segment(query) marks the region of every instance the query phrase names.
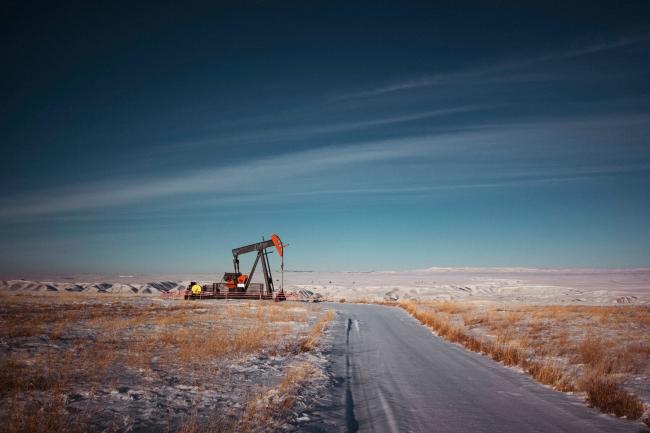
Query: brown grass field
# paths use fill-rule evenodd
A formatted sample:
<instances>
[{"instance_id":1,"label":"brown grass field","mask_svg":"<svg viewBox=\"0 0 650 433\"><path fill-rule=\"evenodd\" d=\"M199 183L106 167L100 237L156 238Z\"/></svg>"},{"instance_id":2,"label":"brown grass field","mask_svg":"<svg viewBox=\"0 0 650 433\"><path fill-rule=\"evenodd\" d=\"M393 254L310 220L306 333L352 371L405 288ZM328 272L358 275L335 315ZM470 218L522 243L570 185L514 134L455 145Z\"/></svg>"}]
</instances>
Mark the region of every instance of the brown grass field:
<instances>
[{"instance_id":1,"label":"brown grass field","mask_svg":"<svg viewBox=\"0 0 650 433\"><path fill-rule=\"evenodd\" d=\"M131 416L131 427L139 422L124 402L125 414L111 406L113 401L120 403L127 396L140 405L149 399L159 413L166 414L167 431L203 431L208 423L212 431L259 431L264 426L280 425L291 408L301 386L317 373L311 364L298 358L300 354L314 349L333 314L307 304L261 302L185 301L65 294L2 294L0 301L0 411L3 421L0 432L39 432L114 431L128 429L121 419ZM189 389L187 400L205 399L204 395L222 385L232 391L221 398L236 401L231 407L213 411L208 417L198 413L197 404L169 400L168 396L155 394L163 386L181 393ZM282 367L274 379L267 380L263 371L256 373L258 378L240 389L232 375L240 367L255 368L257 358L279 363ZM153 408L143 407L143 414Z\"/></svg>"},{"instance_id":2,"label":"brown grass field","mask_svg":"<svg viewBox=\"0 0 650 433\"><path fill-rule=\"evenodd\" d=\"M562 391L583 392L588 404L615 416L638 420L647 408L634 391L646 389L650 381L650 306L550 306L518 305L483 302L422 302L404 301L396 304L447 340L461 344L470 350L483 353L506 365L519 367L540 382Z\"/></svg>"}]
</instances>

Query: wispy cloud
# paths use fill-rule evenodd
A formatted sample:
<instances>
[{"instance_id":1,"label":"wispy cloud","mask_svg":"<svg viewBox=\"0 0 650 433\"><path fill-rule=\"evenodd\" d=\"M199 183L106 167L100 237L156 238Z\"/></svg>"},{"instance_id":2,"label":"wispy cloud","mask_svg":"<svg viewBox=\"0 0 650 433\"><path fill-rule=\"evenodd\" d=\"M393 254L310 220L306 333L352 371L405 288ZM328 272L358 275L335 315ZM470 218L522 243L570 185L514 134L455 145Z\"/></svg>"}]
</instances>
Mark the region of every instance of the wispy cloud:
<instances>
[{"instance_id":1,"label":"wispy cloud","mask_svg":"<svg viewBox=\"0 0 650 433\"><path fill-rule=\"evenodd\" d=\"M145 221L222 216L231 216L250 211L241 205L264 205L264 213L274 212L265 205L273 204L287 204L301 201L306 198L316 198L322 196L341 196L346 195L369 196L427 196L440 192L460 190L474 190L504 188L513 188L584 181L611 176L633 173L650 172L650 164L628 164L607 166L590 166L566 169L541 168L543 169L513 170L498 173L486 172L480 180L473 182L466 182L461 179L433 185L415 185L407 186L389 185L370 187L353 187L333 189L309 189L302 191L286 191L270 190L263 194L257 193L223 195L217 199L196 198L180 202L175 201L149 207L146 211L111 212L66 214L63 209L58 208L25 210L19 213L0 215L7 217L20 216L19 220L8 220L15 223L29 223L46 221L59 222L110 221ZM92 206L86 209L107 207L109 203L104 206ZM6 230L11 230L12 225L5 225ZM322 208L316 208L314 212L322 212Z\"/></svg>"},{"instance_id":2,"label":"wispy cloud","mask_svg":"<svg viewBox=\"0 0 650 433\"><path fill-rule=\"evenodd\" d=\"M650 39L648 36L634 38L628 37L602 43L587 45L574 49L570 49L528 58L511 62L499 63L481 68L457 71L452 73L431 75L395 82L390 84L358 92L347 93L334 98L336 100L345 100L376 97L401 91L446 84L453 81L459 81L494 76L490 81L503 81L520 80L522 76L509 74L503 75L504 73L539 64L556 60L569 59L616 49L645 42ZM532 77L527 74L528 80Z\"/></svg>"},{"instance_id":3,"label":"wispy cloud","mask_svg":"<svg viewBox=\"0 0 650 433\"><path fill-rule=\"evenodd\" d=\"M351 146L336 146L284 154L276 157L265 158L228 166L216 166L209 169L197 170L180 175L151 178L123 180L118 182L99 183L86 187L47 192L21 199L15 197L11 200L6 199L0 208L0 218L68 212L136 203L141 201L197 193L228 193L234 191L241 192L263 190L271 182L318 173L346 166L353 166L375 161L392 160L416 155L424 150L420 140L382 142Z\"/></svg>"},{"instance_id":4,"label":"wispy cloud","mask_svg":"<svg viewBox=\"0 0 650 433\"><path fill-rule=\"evenodd\" d=\"M440 118L457 114L487 110L498 106L494 104L470 104L460 106L448 107L393 116L348 122L338 122L315 125L307 125L296 127L280 127L233 134L217 134L210 137L192 141L175 143L169 145L157 146L148 150L149 153L163 154L181 151L185 152L189 150L210 146L216 143L223 143L235 145L262 141L268 143L289 140L312 138L324 135L357 131L366 129L383 127L427 119Z\"/></svg>"},{"instance_id":5,"label":"wispy cloud","mask_svg":"<svg viewBox=\"0 0 650 433\"><path fill-rule=\"evenodd\" d=\"M573 58L581 56L615 49L646 42L650 39L647 35L643 37L634 37L636 38L628 37L620 38L616 40L607 42L588 45L583 47L558 53L555 55L549 55L544 57L540 57L539 61L551 60L557 58Z\"/></svg>"},{"instance_id":6,"label":"wispy cloud","mask_svg":"<svg viewBox=\"0 0 650 433\"><path fill-rule=\"evenodd\" d=\"M583 180L587 180L610 175L650 171L650 164L627 164L604 166L600 165L580 167L567 169L542 168L522 170L511 170L501 173L495 173L487 172L483 174L484 180L469 183L457 181L434 185L392 186L332 189L327 189L280 193L273 193L266 196L269 200L276 200L280 198L328 195L397 195L413 193L424 193L449 190L513 187L547 183L569 182ZM240 198L244 201L256 201L264 199L264 196L250 196Z\"/></svg>"},{"instance_id":7,"label":"wispy cloud","mask_svg":"<svg viewBox=\"0 0 650 433\"><path fill-rule=\"evenodd\" d=\"M413 121L431 118L440 117L461 113L484 110L489 108L493 108L496 105L479 105L475 104L456 107L439 109L397 116L354 122L344 123L321 127L307 128L299 131L300 134L315 134L337 132L345 132L377 126L384 126Z\"/></svg>"},{"instance_id":8,"label":"wispy cloud","mask_svg":"<svg viewBox=\"0 0 650 433\"><path fill-rule=\"evenodd\" d=\"M615 175L650 170L646 159L633 159L640 146L631 143L624 159L619 158L621 144L617 138L621 130L630 130L630 123L620 123L619 117L606 118L599 116L594 118L564 119L539 123L493 125L488 129L476 130L470 126L457 132L351 144L335 144L317 149L289 152L277 156L178 172L172 175L167 173L127 177L115 180L85 184L72 188L39 191L25 196L5 196L0 203L0 217L3 221L122 207L128 205L153 205L161 208L182 207L187 203L230 204L262 202L280 197L304 197L329 194L380 194L425 193L438 190L494 187L545 182L560 182L606 175ZM568 148L552 145L568 132L586 139ZM591 146L583 165L565 163L566 155L576 158L585 143ZM393 121L439 114L444 110L421 113L392 118ZM542 148L546 158L539 163L534 157ZM636 116L634 121L643 125L648 116ZM601 128L596 136L586 134L597 127ZM612 141L612 145L600 146Z\"/></svg>"}]
</instances>

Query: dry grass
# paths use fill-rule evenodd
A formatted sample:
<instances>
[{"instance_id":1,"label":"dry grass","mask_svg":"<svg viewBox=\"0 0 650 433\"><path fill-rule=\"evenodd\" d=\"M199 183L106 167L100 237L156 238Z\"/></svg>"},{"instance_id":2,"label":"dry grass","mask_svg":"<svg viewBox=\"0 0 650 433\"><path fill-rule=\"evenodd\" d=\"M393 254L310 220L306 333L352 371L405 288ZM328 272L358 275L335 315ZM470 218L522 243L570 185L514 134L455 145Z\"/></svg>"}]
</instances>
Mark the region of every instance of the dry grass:
<instances>
[{"instance_id":1,"label":"dry grass","mask_svg":"<svg viewBox=\"0 0 650 433\"><path fill-rule=\"evenodd\" d=\"M650 380L650 307L629 306L611 307L583 306L517 306L516 310L506 311L501 305L486 303L436 302L420 303L405 301L397 304L448 341L459 343L471 350L483 353L507 365L518 366L539 381L562 391L583 391L589 404L615 416L639 419L644 411L643 403L622 385L632 373Z\"/></svg>"},{"instance_id":2,"label":"dry grass","mask_svg":"<svg viewBox=\"0 0 650 433\"><path fill-rule=\"evenodd\" d=\"M244 433L263 431L269 431L274 427L278 427L281 420L285 418L293 406L300 388L313 376L318 372L315 369L311 364L305 362L292 367L288 370L285 377L278 387L273 389L260 390L254 398L249 399L243 415L238 421L236 427L233 431Z\"/></svg>"},{"instance_id":3,"label":"dry grass","mask_svg":"<svg viewBox=\"0 0 650 433\"><path fill-rule=\"evenodd\" d=\"M567 374L562 365L556 362L546 360L541 362L531 361L527 361L525 364L525 371L538 381L543 384L549 385L560 391L571 392L576 390L573 379Z\"/></svg>"},{"instance_id":4,"label":"dry grass","mask_svg":"<svg viewBox=\"0 0 650 433\"><path fill-rule=\"evenodd\" d=\"M316 347L321 336L324 330L334 317L334 313L329 309L318 322L316 322L302 342L300 346L300 351L304 352L312 350Z\"/></svg>"},{"instance_id":5,"label":"dry grass","mask_svg":"<svg viewBox=\"0 0 650 433\"><path fill-rule=\"evenodd\" d=\"M208 431L214 433L262 433L279 429L293 407L301 389L308 384L311 379L317 376L319 372L314 366L307 362L301 362L291 366L287 371L283 379L277 386L256 389L248 398L242 412L235 417L233 413L213 415L204 420L200 420L197 413L193 413L177 430L182 433L198 433Z\"/></svg>"},{"instance_id":6,"label":"dry grass","mask_svg":"<svg viewBox=\"0 0 650 433\"><path fill-rule=\"evenodd\" d=\"M582 379L580 387L587 395L587 400L590 405L598 408L604 412L613 414L619 417L625 416L630 419L637 419L641 417L644 411L644 405L636 396L623 389L617 381L610 376L603 375L598 372L591 372Z\"/></svg>"},{"instance_id":7,"label":"dry grass","mask_svg":"<svg viewBox=\"0 0 650 433\"><path fill-rule=\"evenodd\" d=\"M309 318L321 313L312 307L290 303L250 302L205 303L180 301L172 304L154 301L150 299L62 294L56 296L0 294L0 341L7 343L0 354L0 416L3 420L0 432L86 431L90 413L83 412L72 414L66 407L65 395L82 390L92 395L94 389L110 390L116 387L116 377L126 371L142 380L143 376L155 377L155 371L172 371L189 379L198 368L218 370L252 355L263 353L270 355L298 353L296 346L309 351L317 345L319 335L331 319L331 313L326 314L308 328ZM292 370L287 373L287 383L299 383L300 374ZM296 323L305 328L307 335L291 332ZM183 427L184 431L192 431L191 423ZM279 389L293 390L288 384ZM290 401L286 398L283 404L288 407ZM230 426L231 420L220 424ZM218 424L212 431L219 431Z\"/></svg>"},{"instance_id":8,"label":"dry grass","mask_svg":"<svg viewBox=\"0 0 650 433\"><path fill-rule=\"evenodd\" d=\"M64 396L60 394L51 394L41 401L23 401L13 397L2 403L6 405L7 411L0 426L0 433L74 433L87 431L87 426L89 414L73 417L66 411Z\"/></svg>"},{"instance_id":9,"label":"dry grass","mask_svg":"<svg viewBox=\"0 0 650 433\"><path fill-rule=\"evenodd\" d=\"M175 355L184 363L189 363L199 365L216 358L233 357L238 357L264 350L275 353L280 342L282 335L286 335L289 331L285 329L277 329L269 328L264 322L257 322L239 329L231 330L199 330L191 328L181 328L165 332L156 336L156 346L160 347L165 346L170 349L177 348Z\"/></svg>"}]
</instances>

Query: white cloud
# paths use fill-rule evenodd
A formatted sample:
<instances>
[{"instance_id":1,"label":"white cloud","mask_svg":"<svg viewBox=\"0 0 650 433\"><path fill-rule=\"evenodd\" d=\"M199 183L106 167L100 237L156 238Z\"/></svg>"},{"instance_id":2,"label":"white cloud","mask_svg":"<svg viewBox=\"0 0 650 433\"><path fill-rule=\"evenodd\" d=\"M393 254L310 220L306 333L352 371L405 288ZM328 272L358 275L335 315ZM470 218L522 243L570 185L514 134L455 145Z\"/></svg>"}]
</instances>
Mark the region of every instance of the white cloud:
<instances>
[{"instance_id":1,"label":"white cloud","mask_svg":"<svg viewBox=\"0 0 650 433\"><path fill-rule=\"evenodd\" d=\"M275 142L291 139L309 138L319 135L355 131L369 128L386 126L420 120L447 116L455 114L485 110L497 106L484 104L467 105L424 111L395 116L350 122L343 122L319 125L266 129L252 132L223 135L219 135L209 138L155 147L148 153L164 154L211 146L217 143L229 143L233 145L262 141L266 143Z\"/></svg>"},{"instance_id":2,"label":"white cloud","mask_svg":"<svg viewBox=\"0 0 650 433\"><path fill-rule=\"evenodd\" d=\"M235 165L218 165L207 168L179 171L173 175L140 176L85 184L83 179L73 188L42 191L24 196L5 197L0 205L0 216L3 220L32 219L47 215L68 214L133 204L150 203L160 207L182 207L184 203L220 202L232 204L261 202L272 197L294 197L340 193L395 194L410 192L414 193L448 189L482 188L555 181L564 181L650 170L649 165L633 158L638 146L630 143L625 159L618 158L622 145L617 138L621 130L630 130L626 116L596 117L550 122L492 125L487 129L476 131L469 127L462 132L405 138L348 145L338 145L246 161ZM567 133L566 127L583 139L569 147L555 145ZM533 155L544 148L545 161L538 162ZM634 122L645 124L646 115L633 117ZM591 132L600 127L596 139L583 131ZM582 164L567 164L567 155ZM601 140L597 149L595 139Z\"/></svg>"},{"instance_id":3,"label":"white cloud","mask_svg":"<svg viewBox=\"0 0 650 433\"><path fill-rule=\"evenodd\" d=\"M198 193L222 193L263 190L265 186L277 181L290 178L298 179L303 176L319 173L349 165L356 165L377 161L397 159L415 155L425 150L422 139L395 140L351 146L336 146L284 154L279 156L255 160L238 164L184 172L178 175L125 180L114 182L97 183L85 187L81 186L66 190L52 191L24 198L15 197L6 201L0 209L0 217L5 218L76 211L97 208L130 204L152 199Z\"/></svg>"},{"instance_id":4,"label":"white cloud","mask_svg":"<svg viewBox=\"0 0 650 433\"><path fill-rule=\"evenodd\" d=\"M649 37L639 37L637 38L622 38L612 41L584 46L576 49L566 50L507 63L500 63L482 68L458 71L453 73L432 75L396 82L383 86L363 91L350 93L336 97L335 100L344 100L375 97L410 89L422 88L445 84L453 81L470 79L476 80L482 77L495 76L488 81L520 81L522 76L503 73L529 66L560 59L569 59L624 47L645 42Z\"/></svg>"}]
</instances>

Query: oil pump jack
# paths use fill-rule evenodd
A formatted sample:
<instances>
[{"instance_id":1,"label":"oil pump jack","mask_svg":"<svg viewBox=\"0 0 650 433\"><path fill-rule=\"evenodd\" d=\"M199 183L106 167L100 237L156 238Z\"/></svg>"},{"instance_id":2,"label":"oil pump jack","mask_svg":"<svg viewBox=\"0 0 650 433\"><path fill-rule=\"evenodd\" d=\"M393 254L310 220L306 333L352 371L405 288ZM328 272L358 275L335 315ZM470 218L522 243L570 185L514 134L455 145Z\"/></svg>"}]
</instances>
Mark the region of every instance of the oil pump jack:
<instances>
[{"instance_id":1,"label":"oil pump jack","mask_svg":"<svg viewBox=\"0 0 650 433\"><path fill-rule=\"evenodd\" d=\"M270 253L267 249L274 247L281 258L282 284L280 290L275 296L275 300L281 301L286 299L283 288L284 250L285 246L278 235L273 234L269 240L264 239L260 242L232 249L234 272L225 272L221 282L200 286L195 282L190 283L184 298L219 298L223 299L236 298L273 299L275 289L268 257ZM241 274L239 256L256 251L257 254L251 270L249 274ZM252 283L252 279L258 264L261 262L263 277L263 284ZM253 293L249 292L249 288L258 288Z\"/></svg>"},{"instance_id":2,"label":"oil pump jack","mask_svg":"<svg viewBox=\"0 0 650 433\"><path fill-rule=\"evenodd\" d=\"M272 295L274 291L274 287L268 255L267 249L274 246L283 261L283 245L278 235L273 234L270 240L263 240L260 242L236 248L232 250L233 257L234 273L225 272L223 279L228 285L228 289L242 289L237 291L247 292L258 263L261 262L264 280L264 288L267 295ZM248 275L240 273L240 268L239 255L257 251L257 254L250 273Z\"/></svg>"}]
</instances>

